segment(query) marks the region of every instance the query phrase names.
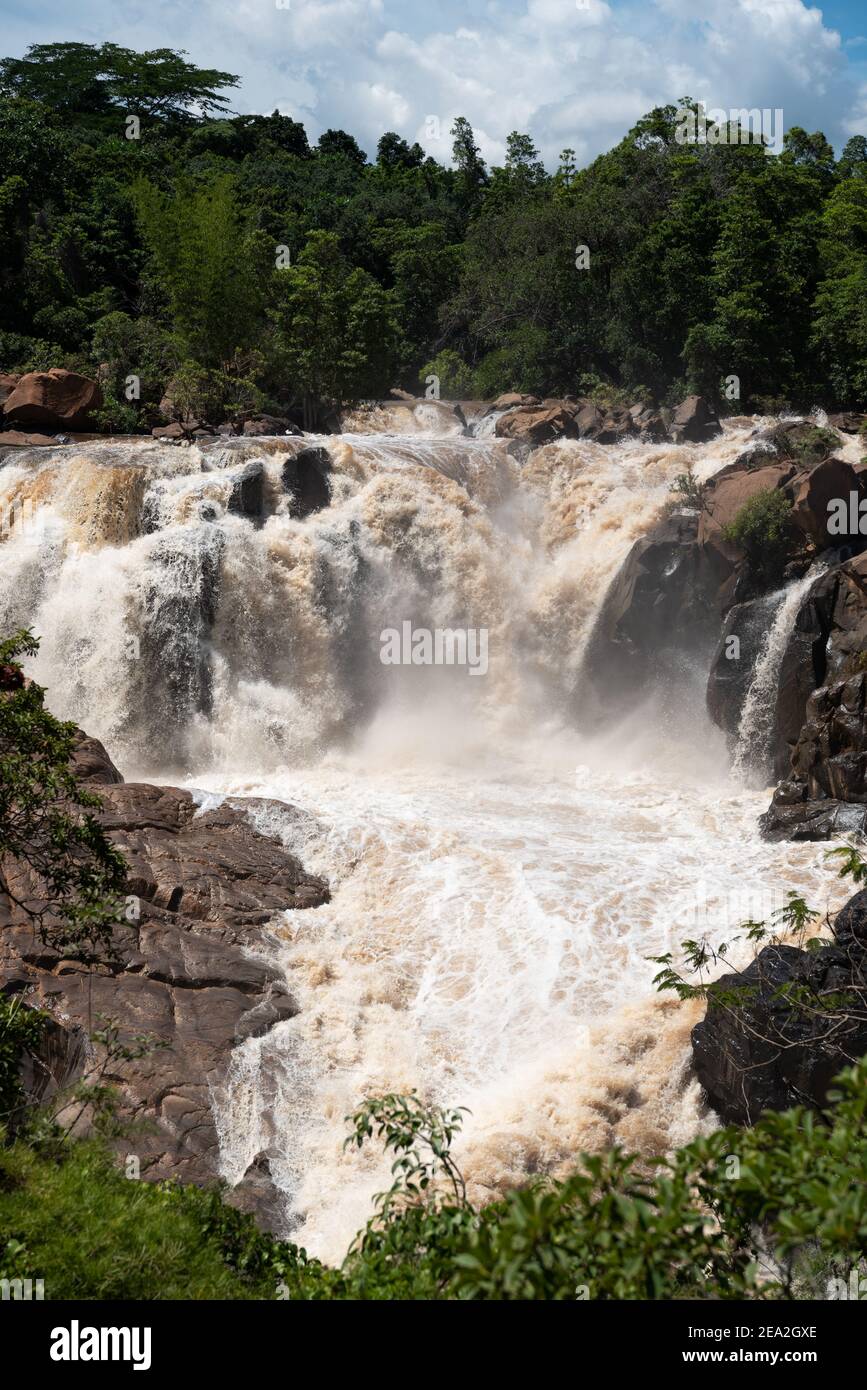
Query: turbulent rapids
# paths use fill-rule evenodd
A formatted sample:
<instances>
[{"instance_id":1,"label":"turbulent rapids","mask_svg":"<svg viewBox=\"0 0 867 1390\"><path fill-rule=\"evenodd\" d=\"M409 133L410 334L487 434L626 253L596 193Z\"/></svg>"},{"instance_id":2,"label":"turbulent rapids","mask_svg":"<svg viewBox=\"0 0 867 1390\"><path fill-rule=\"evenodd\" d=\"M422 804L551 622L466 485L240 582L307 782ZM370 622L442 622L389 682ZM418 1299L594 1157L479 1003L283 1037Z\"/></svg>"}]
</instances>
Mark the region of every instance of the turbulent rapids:
<instances>
[{"instance_id":1,"label":"turbulent rapids","mask_svg":"<svg viewBox=\"0 0 867 1390\"><path fill-rule=\"evenodd\" d=\"M747 916L766 913L787 887L800 887L821 907L828 893L820 846L761 843L754 822L768 797L743 782L690 686L666 701L650 699L619 728L600 731L583 708L581 669L603 597L632 544L671 506L671 483L691 465L700 482L742 453L751 427L731 427L709 446L557 442L535 451L523 468L489 433L437 435L438 415L398 434L393 413L382 410L372 432L313 439L234 440L180 449L142 440L16 452L1 467L0 627L32 626L42 643L30 673L48 688L51 709L104 741L127 776L183 780L208 804L226 793L277 797L307 813L252 812L332 886L332 902L273 922L272 947L301 1011L235 1052L228 1082L213 1093L226 1178L236 1181L264 1149L286 1200L285 1226L313 1252L338 1260L388 1174L374 1157L343 1154L344 1117L366 1093L417 1088L424 1096L470 1107L460 1159L478 1201L535 1172L565 1173L577 1150L620 1142L650 1156L712 1124L688 1068L691 1009L653 996L648 958L707 926L720 936ZM382 664L380 634L407 621L424 629L485 629L489 666L482 680L462 668ZM796 598L777 595L769 611L768 649L745 711L744 740L762 738L761 703ZM303 508L293 487L300 451L327 450L327 495Z\"/></svg>"}]
</instances>

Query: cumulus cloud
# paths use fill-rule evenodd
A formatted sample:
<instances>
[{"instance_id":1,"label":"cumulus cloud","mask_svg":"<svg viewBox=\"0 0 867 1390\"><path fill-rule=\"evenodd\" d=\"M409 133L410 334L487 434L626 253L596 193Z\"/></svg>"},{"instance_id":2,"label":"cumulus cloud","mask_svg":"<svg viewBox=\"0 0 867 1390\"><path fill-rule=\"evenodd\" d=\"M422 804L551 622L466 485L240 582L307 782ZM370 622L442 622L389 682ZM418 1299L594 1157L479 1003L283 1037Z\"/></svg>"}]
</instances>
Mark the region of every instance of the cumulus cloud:
<instances>
[{"instance_id":1,"label":"cumulus cloud","mask_svg":"<svg viewBox=\"0 0 867 1390\"><path fill-rule=\"evenodd\" d=\"M6 52L22 52L27 43L67 38L93 42L107 39L135 47L185 47L195 62L236 71L243 81L232 101L239 111L282 111L304 121L313 140L327 127L344 126L371 154L381 133L390 128L419 141L438 159L448 159L451 122L457 114L469 117L486 159L500 162L510 129L530 130L549 164L567 144L585 161L612 145L648 109L688 94L714 108L782 107L785 123L822 129L837 144L864 124L865 94L838 33L824 25L821 11L796 0L730 0L694 19L677 0L442 0L434 7L407 0L207 0L142 5L135 0L82 0L74 16L57 0L45 0L39 9L5 22Z\"/></svg>"}]
</instances>

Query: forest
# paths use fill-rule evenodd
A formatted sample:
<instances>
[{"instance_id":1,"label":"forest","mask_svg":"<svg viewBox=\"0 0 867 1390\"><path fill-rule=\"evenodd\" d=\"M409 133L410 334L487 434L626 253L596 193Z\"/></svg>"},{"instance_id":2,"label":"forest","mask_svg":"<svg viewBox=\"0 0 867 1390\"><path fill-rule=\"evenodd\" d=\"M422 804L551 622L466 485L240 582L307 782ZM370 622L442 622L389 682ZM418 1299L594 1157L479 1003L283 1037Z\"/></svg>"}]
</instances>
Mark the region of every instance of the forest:
<instances>
[{"instance_id":1,"label":"forest","mask_svg":"<svg viewBox=\"0 0 867 1390\"><path fill-rule=\"evenodd\" d=\"M838 156L822 133L791 127L777 155L748 130L730 128L720 140L682 144L677 122L697 105L689 99L650 111L609 151L581 170L567 147L554 171L546 170L528 133L510 134L503 166L486 167L466 118L444 131L442 163L395 131L384 132L375 151L364 151L349 132L329 128L312 145L303 124L287 115L233 115L234 74L198 68L174 49L137 53L110 43L33 45L24 57L0 59L0 372L22 372L62 366L100 377L104 400L98 427L126 433L149 429L168 382L203 415L257 409L293 411L310 427L335 405L380 396L394 386L456 398L488 398L508 390L560 396L612 390L666 405L699 391L727 411L862 407L867 399L867 137L853 136Z\"/></svg>"}]
</instances>

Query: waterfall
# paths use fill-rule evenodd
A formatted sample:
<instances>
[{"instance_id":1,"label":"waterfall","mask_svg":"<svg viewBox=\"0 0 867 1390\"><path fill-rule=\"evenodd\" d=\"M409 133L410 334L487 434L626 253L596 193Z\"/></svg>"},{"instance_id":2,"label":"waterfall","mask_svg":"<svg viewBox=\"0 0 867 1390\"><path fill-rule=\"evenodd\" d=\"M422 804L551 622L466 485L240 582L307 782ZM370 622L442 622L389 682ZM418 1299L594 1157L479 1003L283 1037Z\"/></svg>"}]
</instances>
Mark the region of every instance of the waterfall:
<instances>
[{"instance_id":1,"label":"waterfall","mask_svg":"<svg viewBox=\"0 0 867 1390\"><path fill-rule=\"evenodd\" d=\"M743 452L750 429L734 426L709 445L550 443L520 465L487 428L468 436L450 409L429 404L350 418L343 436L221 441L176 448L147 439L20 451L0 465L0 513L33 517L0 542L0 629L32 625L42 644L29 672L48 688L51 710L104 740L125 776L174 781L212 793L276 798L310 813L298 818L257 807L250 815L332 885L331 902L274 920L268 946L300 1008L297 1016L236 1049L226 1082L213 1096L225 1177L235 1182L262 1149L285 1195L291 1230L314 1252L339 1260L389 1173L376 1153L344 1153L345 1117L368 1094L415 1088L431 1100L470 1108L459 1156L474 1200L483 1201L534 1173L565 1174L579 1151L619 1143L651 1156L709 1124L687 1062L694 1010L653 995L648 959L694 933L698 914L723 933L743 917L729 902L733 882L757 914L782 881L821 901L821 857L808 846L766 846L753 828L763 800L730 777L722 737L687 709L661 722L649 703L613 732L588 734L576 709L581 664L606 591L632 546L667 510L674 478L691 468L700 482ZM428 630L485 629L489 671L475 680L460 666L383 665L380 634L405 622ZM285 481L301 448L328 450L328 504L301 516ZM757 722L796 598L784 595L748 706Z\"/></svg>"},{"instance_id":2,"label":"waterfall","mask_svg":"<svg viewBox=\"0 0 867 1390\"><path fill-rule=\"evenodd\" d=\"M806 575L759 601L760 614L767 615L764 642L756 662L740 715L733 764L735 773L745 778L756 777L766 782L772 751L778 684L781 666L797 615L805 596L823 569L815 565Z\"/></svg>"}]
</instances>

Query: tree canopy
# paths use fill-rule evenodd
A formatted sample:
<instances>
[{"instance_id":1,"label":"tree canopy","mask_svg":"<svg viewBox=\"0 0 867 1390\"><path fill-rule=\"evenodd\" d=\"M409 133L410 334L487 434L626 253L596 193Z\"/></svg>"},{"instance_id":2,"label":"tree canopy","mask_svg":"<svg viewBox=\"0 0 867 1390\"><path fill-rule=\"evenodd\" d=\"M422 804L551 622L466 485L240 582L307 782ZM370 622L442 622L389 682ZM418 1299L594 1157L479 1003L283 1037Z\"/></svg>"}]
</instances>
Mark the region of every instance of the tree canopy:
<instances>
[{"instance_id":1,"label":"tree canopy","mask_svg":"<svg viewBox=\"0 0 867 1390\"><path fill-rule=\"evenodd\" d=\"M237 77L192 65L181 52L75 44L34 45L23 58L0 60L0 371L66 365L92 374L99 366L108 385L103 423L114 428L147 429L169 378L183 369L251 383L267 408L321 417L326 407L398 384L417 392L435 364L442 389L487 396L512 388L549 395L587 391L599 382L668 404L697 389L728 410L864 406L867 393L867 138L855 135L837 159L824 134L792 126L775 155L754 131L728 125L722 139L682 142L683 121L698 109L689 98L650 111L608 152L580 170L570 147L548 173L528 132L510 133L503 165L488 168L469 120L460 115L451 126L451 163L440 163L400 132L384 131L372 158L348 131L331 127L314 142L290 114L231 115L225 104ZM131 373L140 380L140 395L127 401L123 384ZM126 130L128 114L138 114L140 130Z\"/></svg>"},{"instance_id":2,"label":"tree canopy","mask_svg":"<svg viewBox=\"0 0 867 1390\"><path fill-rule=\"evenodd\" d=\"M227 109L228 101L220 89L238 86L239 78L227 72L197 68L185 60L182 50L157 49L139 53L115 44L55 43L31 45L22 58L0 59L0 92L39 101L57 112L100 115L117 108L151 117L185 117Z\"/></svg>"}]
</instances>

